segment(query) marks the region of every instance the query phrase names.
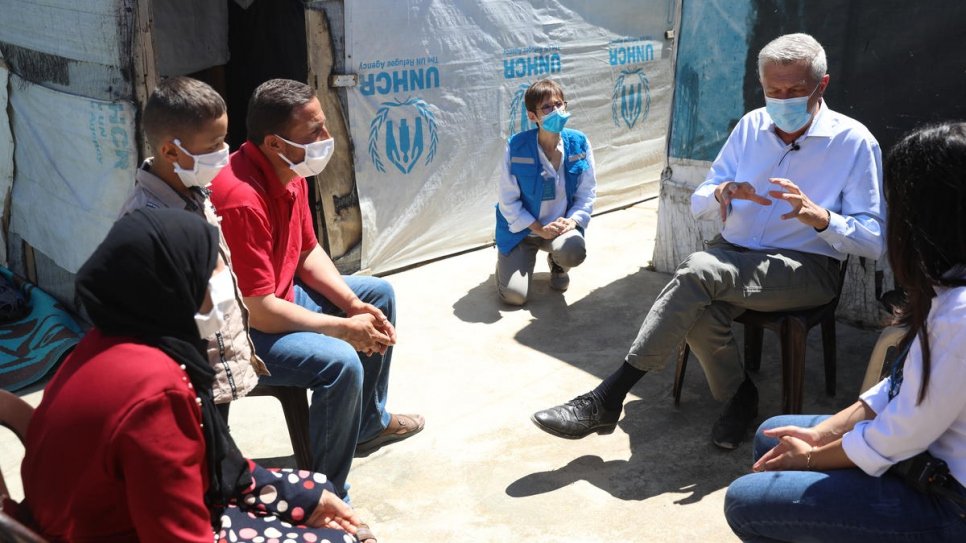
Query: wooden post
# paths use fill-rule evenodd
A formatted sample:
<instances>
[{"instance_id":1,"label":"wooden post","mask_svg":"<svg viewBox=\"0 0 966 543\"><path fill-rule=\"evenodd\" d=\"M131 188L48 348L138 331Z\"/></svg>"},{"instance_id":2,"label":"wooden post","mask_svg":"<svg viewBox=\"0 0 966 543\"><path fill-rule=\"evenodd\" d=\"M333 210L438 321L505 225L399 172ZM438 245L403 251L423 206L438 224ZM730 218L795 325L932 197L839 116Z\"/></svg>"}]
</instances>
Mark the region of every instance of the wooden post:
<instances>
[{"instance_id":1,"label":"wooden post","mask_svg":"<svg viewBox=\"0 0 966 543\"><path fill-rule=\"evenodd\" d=\"M334 155L323 172L316 177L317 196L322 208L322 217L318 224L324 225L320 238L326 239L330 256L335 259L343 256L362 241L362 219L355 186L355 179L351 141L345 116L337 90L329 87L328 81L333 69L334 50L326 14L322 10L306 9L306 33L308 52L308 84L314 88L326 118L326 125L335 141Z\"/></svg>"},{"instance_id":2,"label":"wooden post","mask_svg":"<svg viewBox=\"0 0 966 543\"><path fill-rule=\"evenodd\" d=\"M23 239L22 242L24 274L28 281L35 285L38 285L38 278L36 260L33 247Z\"/></svg>"},{"instance_id":3,"label":"wooden post","mask_svg":"<svg viewBox=\"0 0 966 543\"><path fill-rule=\"evenodd\" d=\"M132 70L134 78L132 84L136 108L135 133L139 155L139 162L150 156L147 143L140 128L140 118L147 100L157 85L159 81L153 35L153 12L151 0L136 0L136 7L132 26L134 35L131 54Z\"/></svg>"}]
</instances>

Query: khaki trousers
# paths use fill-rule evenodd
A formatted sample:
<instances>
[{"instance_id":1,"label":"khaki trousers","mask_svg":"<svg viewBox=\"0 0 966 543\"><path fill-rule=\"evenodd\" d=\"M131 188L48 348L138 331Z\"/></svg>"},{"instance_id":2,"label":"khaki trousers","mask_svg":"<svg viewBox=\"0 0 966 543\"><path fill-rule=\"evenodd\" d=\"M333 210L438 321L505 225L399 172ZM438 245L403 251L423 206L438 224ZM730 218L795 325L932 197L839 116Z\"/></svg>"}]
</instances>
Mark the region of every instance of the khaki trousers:
<instances>
[{"instance_id":1,"label":"khaki trousers","mask_svg":"<svg viewBox=\"0 0 966 543\"><path fill-rule=\"evenodd\" d=\"M680 265L647 314L625 360L638 369L649 371L663 368L670 355L676 351L682 339L686 340L703 368L713 396L719 400L726 400L733 396L745 376L742 360L732 329L732 320L748 309L764 312L799 309L821 305L831 300L838 291L840 261L826 256L788 250L750 250L727 242L720 235L707 244L706 250L693 253Z\"/></svg>"}]
</instances>

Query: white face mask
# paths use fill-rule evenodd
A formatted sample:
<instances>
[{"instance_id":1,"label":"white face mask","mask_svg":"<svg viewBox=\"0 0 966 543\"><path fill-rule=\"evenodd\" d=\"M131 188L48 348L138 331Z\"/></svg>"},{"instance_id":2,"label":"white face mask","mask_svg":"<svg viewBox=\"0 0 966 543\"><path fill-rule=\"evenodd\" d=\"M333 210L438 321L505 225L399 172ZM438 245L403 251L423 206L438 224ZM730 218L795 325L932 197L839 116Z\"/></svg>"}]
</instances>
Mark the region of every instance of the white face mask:
<instances>
[{"instance_id":1,"label":"white face mask","mask_svg":"<svg viewBox=\"0 0 966 543\"><path fill-rule=\"evenodd\" d=\"M334 150L334 138L330 138L306 144L300 144L292 142L276 134L277 137L290 145L301 148L305 150L305 157L302 162L295 164L293 163L281 153L277 153L289 166L291 170L301 177L308 177L316 175L322 172L331 158Z\"/></svg>"},{"instance_id":2,"label":"white face mask","mask_svg":"<svg viewBox=\"0 0 966 543\"><path fill-rule=\"evenodd\" d=\"M235 301L235 293L230 271L226 268L209 279L209 293L212 303L212 309L206 314L196 314L194 318L201 338L206 339L214 335L224 327L225 321L225 314Z\"/></svg>"},{"instance_id":3,"label":"white face mask","mask_svg":"<svg viewBox=\"0 0 966 543\"><path fill-rule=\"evenodd\" d=\"M185 170L175 161L174 170L186 187L207 187L222 168L229 163L229 147L226 143L220 150L205 154L193 155L184 148L178 139L174 139L173 143L185 154L192 158L194 162L193 169Z\"/></svg>"}]
</instances>

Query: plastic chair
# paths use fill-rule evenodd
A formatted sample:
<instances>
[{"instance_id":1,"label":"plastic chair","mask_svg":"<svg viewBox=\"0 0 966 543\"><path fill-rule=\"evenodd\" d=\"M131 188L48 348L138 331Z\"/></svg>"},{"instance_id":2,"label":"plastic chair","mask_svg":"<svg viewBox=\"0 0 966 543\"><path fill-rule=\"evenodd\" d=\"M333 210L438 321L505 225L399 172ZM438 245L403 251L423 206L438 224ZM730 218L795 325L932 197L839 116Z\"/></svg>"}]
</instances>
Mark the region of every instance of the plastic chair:
<instances>
[{"instance_id":1,"label":"plastic chair","mask_svg":"<svg viewBox=\"0 0 966 543\"><path fill-rule=\"evenodd\" d=\"M19 397L5 390L0 389L0 424L14 432L23 444L27 431L34 409ZM0 510L0 543L44 543L43 539L31 530L16 520ZM0 473L0 499L8 495L8 491L2 473Z\"/></svg>"},{"instance_id":2,"label":"plastic chair","mask_svg":"<svg viewBox=\"0 0 966 543\"><path fill-rule=\"evenodd\" d=\"M881 333L872 351L862 384L860 388L860 394L866 391L881 380L889 372L890 368L886 361L892 362L894 351L907 331L907 327L901 326L887 326Z\"/></svg>"},{"instance_id":3,"label":"plastic chair","mask_svg":"<svg viewBox=\"0 0 966 543\"><path fill-rule=\"evenodd\" d=\"M248 397L268 396L276 398L280 402L286 422L297 466L299 469L312 470L312 454L309 437L309 405L305 388L259 384L248 393ZM221 406L223 416L227 421L229 403Z\"/></svg>"},{"instance_id":4,"label":"plastic chair","mask_svg":"<svg viewBox=\"0 0 966 543\"><path fill-rule=\"evenodd\" d=\"M836 344L835 313L839 300L848 262L847 258L840 266L839 289L834 298L826 304L813 308L793 311L763 312L747 310L734 320L744 325L745 336L744 345L746 369L756 371L760 368L761 354L764 329L768 329L778 334L781 345L782 375L782 413L800 413L802 408L806 341L809 330L820 323L822 332L826 393L833 397L836 389ZM684 376L690 349L685 340L679 350L673 388L674 405L679 406Z\"/></svg>"}]
</instances>

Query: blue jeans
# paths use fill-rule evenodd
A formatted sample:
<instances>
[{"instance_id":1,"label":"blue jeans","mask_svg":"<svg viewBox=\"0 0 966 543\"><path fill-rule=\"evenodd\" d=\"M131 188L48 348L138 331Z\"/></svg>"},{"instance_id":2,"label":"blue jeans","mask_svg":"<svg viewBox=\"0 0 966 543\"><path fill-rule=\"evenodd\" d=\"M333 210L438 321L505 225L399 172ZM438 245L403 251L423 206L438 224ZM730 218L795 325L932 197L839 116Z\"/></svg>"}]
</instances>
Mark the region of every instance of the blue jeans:
<instances>
[{"instance_id":1,"label":"blue jeans","mask_svg":"<svg viewBox=\"0 0 966 543\"><path fill-rule=\"evenodd\" d=\"M385 410L392 348L382 355L363 356L345 341L314 332L295 332L279 334L270 334L251 329L251 335L256 351L269 369L271 376L261 378L261 382L270 385L304 387L312 390L309 418L311 446L314 452L312 469L327 476L342 498L346 498L349 486L346 481L357 443L376 437L390 422L390 414ZM393 289L387 281L375 277L344 276L346 283L361 300L379 308L391 322L395 323L395 299ZM342 315L340 310L318 293L295 284L295 303L312 311L333 315Z\"/></svg>"},{"instance_id":2,"label":"blue jeans","mask_svg":"<svg viewBox=\"0 0 966 543\"><path fill-rule=\"evenodd\" d=\"M732 483L727 490L724 509L727 520L735 534L746 542L907 542L966 541L966 508L945 498L919 493L899 478L889 473L873 478L857 468L827 471L788 471L752 473L741 477ZM802 415L785 415L771 418L763 423L755 436L754 455L756 460L779 441L762 435L764 429L790 425L812 427L828 416ZM961 485L956 491L966 499L966 491Z\"/></svg>"}]
</instances>

